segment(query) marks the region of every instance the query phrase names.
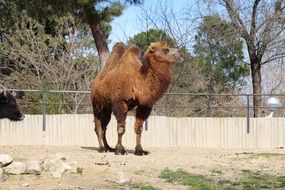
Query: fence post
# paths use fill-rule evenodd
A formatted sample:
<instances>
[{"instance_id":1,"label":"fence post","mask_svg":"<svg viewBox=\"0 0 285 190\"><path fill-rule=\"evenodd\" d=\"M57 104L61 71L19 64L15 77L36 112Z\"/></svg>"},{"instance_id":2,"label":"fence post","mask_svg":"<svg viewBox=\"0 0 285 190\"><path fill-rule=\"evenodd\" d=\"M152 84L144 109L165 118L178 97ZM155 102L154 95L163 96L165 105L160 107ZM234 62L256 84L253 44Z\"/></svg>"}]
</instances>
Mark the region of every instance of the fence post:
<instances>
[{"instance_id":1,"label":"fence post","mask_svg":"<svg viewBox=\"0 0 285 190\"><path fill-rule=\"evenodd\" d=\"M250 111L249 96L251 96L247 94L246 97L247 95L247 134L251 133L250 132Z\"/></svg>"},{"instance_id":2,"label":"fence post","mask_svg":"<svg viewBox=\"0 0 285 190\"><path fill-rule=\"evenodd\" d=\"M46 129L46 95L47 91L45 90L41 91L43 92L42 97L42 109L43 121L42 125L43 123L42 129L45 133Z\"/></svg>"},{"instance_id":3,"label":"fence post","mask_svg":"<svg viewBox=\"0 0 285 190\"><path fill-rule=\"evenodd\" d=\"M212 115L212 106L211 108L212 95L210 92L208 95L208 117L211 117Z\"/></svg>"},{"instance_id":4,"label":"fence post","mask_svg":"<svg viewBox=\"0 0 285 190\"><path fill-rule=\"evenodd\" d=\"M149 130L148 129L148 120L145 120L144 125L145 123L145 131Z\"/></svg>"}]
</instances>

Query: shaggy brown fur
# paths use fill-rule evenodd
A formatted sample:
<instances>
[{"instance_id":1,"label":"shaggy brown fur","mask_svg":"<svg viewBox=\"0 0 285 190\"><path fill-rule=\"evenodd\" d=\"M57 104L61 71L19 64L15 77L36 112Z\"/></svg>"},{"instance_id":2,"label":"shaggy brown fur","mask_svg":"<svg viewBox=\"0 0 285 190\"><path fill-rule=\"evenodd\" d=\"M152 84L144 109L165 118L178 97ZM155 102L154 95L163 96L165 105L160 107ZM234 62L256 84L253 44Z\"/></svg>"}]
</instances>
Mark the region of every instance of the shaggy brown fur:
<instances>
[{"instance_id":1,"label":"shaggy brown fur","mask_svg":"<svg viewBox=\"0 0 285 190\"><path fill-rule=\"evenodd\" d=\"M118 44L114 45L113 49L111 54L107 60L105 66L101 71L96 79L100 80L110 71L117 65L119 61L126 49L125 45L121 43L116 43Z\"/></svg>"},{"instance_id":2,"label":"shaggy brown fur","mask_svg":"<svg viewBox=\"0 0 285 190\"><path fill-rule=\"evenodd\" d=\"M92 101L94 114L95 128L99 143L99 151L114 151L109 146L106 140L106 128L110 120L111 114L113 112L116 118L118 124L117 128L118 136L118 141L115 150L115 154L124 154L125 150L122 144L122 137L125 131L125 121L127 116L127 112L137 106L136 111L135 132L137 136L136 140L135 155L142 155L148 153L142 149L141 142L141 136L143 123L148 117L155 102L160 99L169 86L171 81L172 67L173 63L181 59L180 55L176 49L167 47L166 43L160 42L152 43L144 55L143 63L139 60L138 55L140 53L140 49L136 46L130 46L125 52L117 65L102 78L95 83L92 90Z\"/></svg>"},{"instance_id":3,"label":"shaggy brown fur","mask_svg":"<svg viewBox=\"0 0 285 190\"><path fill-rule=\"evenodd\" d=\"M96 94L94 90L96 89L98 85L100 80L105 77L106 74L112 70L113 70L120 60L126 49L125 45L121 43L119 43L115 45L114 46L111 54L107 60L105 66L98 75L93 82L93 86L91 94L91 100L93 103L94 95ZM100 125L100 127L95 127L95 131L97 135L98 133L98 128L102 128L103 130L100 129L99 132L102 133L102 138L100 141L98 136L99 144L99 150L100 152L109 150L110 151L115 151L108 144L106 138L106 128L111 118L111 112L105 112L107 113L102 113L100 117L99 116L100 121L99 122L96 116L94 119L95 125ZM93 104L93 110L95 109ZM102 140L104 144L104 146L103 147Z\"/></svg>"}]
</instances>

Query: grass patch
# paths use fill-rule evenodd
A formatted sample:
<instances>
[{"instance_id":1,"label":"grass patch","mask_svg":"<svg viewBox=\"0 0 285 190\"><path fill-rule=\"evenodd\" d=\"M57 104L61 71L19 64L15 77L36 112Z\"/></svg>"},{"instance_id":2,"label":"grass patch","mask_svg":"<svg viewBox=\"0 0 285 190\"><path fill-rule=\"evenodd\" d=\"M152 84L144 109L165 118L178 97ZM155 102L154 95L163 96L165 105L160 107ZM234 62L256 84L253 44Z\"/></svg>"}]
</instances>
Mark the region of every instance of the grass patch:
<instances>
[{"instance_id":1,"label":"grass patch","mask_svg":"<svg viewBox=\"0 0 285 190\"><path fill-rule=\"evenodd\" d=\"M248 170L242 170L242 176L235 181L227 180L221 180L216 182L205 177L201 175L193 175L181 169L174 171L166 168L161 173L159 177L165 179L170 183L178 183L187 186L192 190L232 190L236 189L251 190L268 189L285 188L285 176L272 176L264 174L260 174L259 172L255 172ZM213 171L212 173L217 173Z\"/></svg>"},{"instance_id":2,"label":"grass patch","mask_svg":"<svg viewBox=\"0 0 285 190\"><path fill-rule=\"evenodd\" d=\"M271 189L277 188L281 188L285 187L285 176L278 177L261 174L257 172L253 172L249 170L242 170L243 176L239 181L240 185L242 185L244 190L257 190L262 188Z\"/></svg>"},{"instance_id":3,"label":"grass patch","mask_svg":"<svg viewBox=\"0 0 285 190\"><path fill-rule=\"evenodd\" d=\"M263 157L267 158L276 157L285 156L285 154L277 153L256 153L252 156L255 157Z\"/></svg>"},{"instance_id":4,"label":"grass patch","mask_svg":"<svg viewBox=\"0 0 285 190\"><path fill-rule=\"evenodd\" d=\"M161 190L150 185L142 183L134 183L136 184L131 184L130 187L132 189L147 190Z\"/></svg>"},{"instance_id":5,"label":"grass patch","mask_svg":"<svg viewBox=\"0 0 285 190\"><path fill-rule=\"evenodd\" d=\"M144 170L138 170L134 172L136 175L145 175L146 173L146 171Z\"/></svg>"},{"instance_id":6,"label":"grass patch","mask_svg":"<svg viewBox=\"0 0 285 190\"><path fill-rule=\"evenodd\" d=\"M211 170L212 173L217 175L221 175L222 173L222 171L220 170L215 169Z\"/></svg>"},{"instance_id":7,"label":"grass patch","mask_svg":"<svg viewBox=\"0 0 285 190\"><path fill-rule=\"evenodd\" d=\"M5 175L9 177L10 175L11 174L6 171L4 170L6 169L1 170L3 171L2 174L3 175ZM0 175L1 175L1 174L0 173Z\"/></svg>"},{"instance_id":8,"label":"grass patch","mask_svg":"<svg viewBox=\"0 0 285 190\"><path fill-rule=\"evenodd\" d=\"M77 167L76 170L77 174L78 174L82 175L83 173L83 168L81 167Z\"/></svg>"},{"instance_id":9,"label":"grass patch","mask_svg":"<svg viewBox=\"0 0 285 190\"><path fill-rule=\"evenodd\" d=\"M161 172L161 173L159 177L167 180L167 182L174 183L178 183L183 185L188 186L192 189L190 190L221 190L229 190L232 188L228 187L225 187L216 183L213 181L204 177L205 176L199 175L193 175L181 169L174 171L167 168Z\"/></svg>"}]
</instances>

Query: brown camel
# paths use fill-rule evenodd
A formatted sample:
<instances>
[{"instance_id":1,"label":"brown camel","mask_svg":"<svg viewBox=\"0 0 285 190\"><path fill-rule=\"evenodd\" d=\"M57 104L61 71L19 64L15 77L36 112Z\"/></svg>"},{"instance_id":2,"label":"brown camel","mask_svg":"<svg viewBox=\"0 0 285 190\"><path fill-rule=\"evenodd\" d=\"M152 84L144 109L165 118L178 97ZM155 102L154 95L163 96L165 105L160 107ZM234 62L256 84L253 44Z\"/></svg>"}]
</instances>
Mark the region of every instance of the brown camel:
<instances>
[{"instance_id":1,"label":"brown camel","mask_svg":"<svg viewBox=\"0 0 285 190\"><path fill-rule=\"evenodd\" d=\"M136 135L136 141L135 154L138 155L148 154L143 149L141 145L141 137L143 122L147 119L151 112L153 104L161 98L168 88L172 79L172 67L174 63L182 59L177 49L168 47L164 42L157 42L151 44L144 55L143 62L139 60L138 55L141 51L138 47L133 45L126 49L119 62L117 60L112 63L118 62L116 66L106 72L105 75L98 80L98 76L94 81L91 98L92 100L94 114L95 130L99 143L99 152L108 151L114 151L108 144L106 140L106 129L111 117L111 113L113 112L117 121L117 125L118 141L115 150L115 154L125 154L125 150L122 144L122 137L125 131L125 122L128 111L134 109L136 106L136 119L134 128ZM111 55L114 54L118 54L114 50Z\"/></svg>"}]
</instances>

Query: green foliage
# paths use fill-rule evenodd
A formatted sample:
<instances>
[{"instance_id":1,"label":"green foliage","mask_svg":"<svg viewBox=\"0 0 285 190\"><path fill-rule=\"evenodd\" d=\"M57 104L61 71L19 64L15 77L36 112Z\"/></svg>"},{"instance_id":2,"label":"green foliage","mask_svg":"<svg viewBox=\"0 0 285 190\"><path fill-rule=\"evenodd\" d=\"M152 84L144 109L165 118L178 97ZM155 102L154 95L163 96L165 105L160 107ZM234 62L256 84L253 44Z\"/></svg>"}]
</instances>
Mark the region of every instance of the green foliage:
<instances>
[{"instance_id":1,"label":"green foliage","mask_svg":"<svg viewBox=\"0 0 285 190\"><path fill-rule=\"evenodd\" d=\"M280 157L285 157L285 154L277 153L256 153L251 157L255 158L264 157L265 158Z\"/></svg>"},{"instance_id":2,"label":"green foliage","mask_svg":"<svg viewBox=\"0 0 285 190\"><path fill-rule=\"evenodd\" d=\"M175 42L174 41L165 31L158 29L150 29L150 30L136 34L135 36L129 39L129 44L135 44L143 50L145 51L152 42L160 41L164 41L167 42L170 47L172 47L176 46Z\"/></svg>"},{"instance_id":3,"label":"green foliage","mask_svg":"<svg viewBox=\"0 0 285 190\"><path fill-rule=\"evenodd\" d=\"M232 32L234 29L232 25L226 21L222 20L220 17L215 15L216 16L208 16L204 18L201 24L198 29L198 33L195 38L196 42L194 46L195 55L197 56L199 63L203 69L203 71L210 82L209 86L211 88L217 84L221 84L228 88L233 89L245 85L244 77L249 76L249 67L242 62L243 58L243 46L242 42L239 37Z\"/></svg>"},{"instance_id":4,"label":"green foliage","mask_svg":"<svg viewBox=\"0 0 285 190\"><path fill-rule=\"evenodd\" d=\"M0 15L1 21L0 28L0 36L7 32L11 25L19 20L23 14L27 14L30 17L38 21L42 25L43 25L46 33L54 36L57 30L55 24L60 18L68 15L72 15L75 19L76 25L81 24L81 26L86 28L86 32L90 30L90 29L86 27L89 21L90 20L100 21L102 25L107 38L111 30L111 27L109 23L113 20L113 18L121 15L124 8L125 3L136 4L141 3L144 1L133 0L129 0L124 2L120 1L96 0L76 0L72 1L68 0L55 1L49 0L13 0L11 1L7 1L0 5Z\"/></svg>"},{"instance_id":5,"label":"green foliage","mask_svg":"<svg viewBox=\"0 0 285 190\"><path fill-rule=\"evenodd\" d=\"M174 171L167 168L166 167L161 173L159 177L163 178L167 180L167 182L173 183L177 183L191 187L191 189L196 190L213 190L224 189L228 189L227 187L223 187L218 185L217 184L201 175L192 175L185 171L181 169Z\"/></svg>"},{"instance_id":6,"label":"green foliage","mask_svg":"<svg viewBox=\"0 0 285 190\"><path fill-rule=\"evenodd\" d=\"M83 168L81 167L77 167L76 170L77 173L81 175L83 174Z\"/></svg>"},{"instance_id":7,"label":"green foliage","mask_svg":"<svg viewBox=\"0 0 285 190\"><path fill-rule=\"evenodd\" d=\"M159 190L159 189L147 184L143 183L137 183L129 185L131 186L131 189L148 190Z\"/></svg>"},{"instance_id":8,"label":"green foliage","mask_svg":"<svg viewBox=\"0 0 285 190\"><path fill-rule=\"evenodd\" d=\"M263 175L257 172L253 172L249 170L242 170L243 177L239 180L239 184L243 186L243 189L248 190L268 189L282 188L285 187L285 178L284 176L274 177L276 176Z\"/></svg>"},{"instance_id":9,"label":"green foliage","mask_svg":"<svg viewBox=\"0 0 285 190\"><path fill-rule=\"evenodd\" d=\"M192 175L185 171L181 169L174 171L167 168L161 172L159 177L163 178L167 180L167 182L174 183L178 183L190 187L190 189L216 190L225 189L223 190L229 189L227 190L234 189L239 189L241 188L247 190L271 189L280 188L285 188L285 176L273 176L257 173L259 172L253 172L249 170L242 170L242 176L239 177L237 181L233 182L228 180L224 180L216 182L206 178L200 175Z\"/></svg>"}]
</instances>

